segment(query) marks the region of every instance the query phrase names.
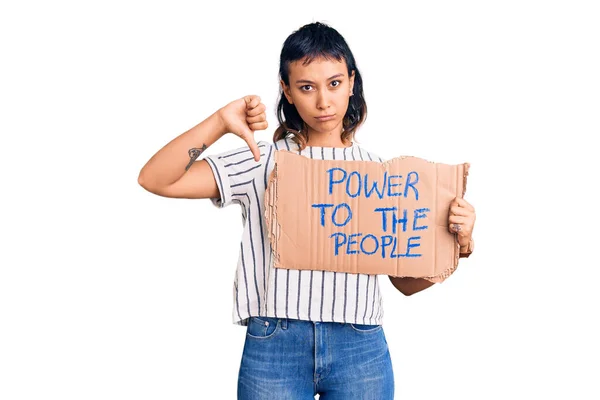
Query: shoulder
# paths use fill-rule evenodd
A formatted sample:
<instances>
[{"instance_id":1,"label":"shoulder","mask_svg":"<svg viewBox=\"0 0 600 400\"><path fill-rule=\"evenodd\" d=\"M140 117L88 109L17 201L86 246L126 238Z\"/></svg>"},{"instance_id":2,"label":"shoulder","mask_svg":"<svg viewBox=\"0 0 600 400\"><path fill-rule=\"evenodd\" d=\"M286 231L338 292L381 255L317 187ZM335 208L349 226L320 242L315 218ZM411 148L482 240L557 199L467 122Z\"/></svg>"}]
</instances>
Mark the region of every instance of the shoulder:
<instances>
[{"instance_id":1,"label":"shoulder","mask_svg":"<svg viewBox=\"0 0 600 400\"><path fill-rule=\"evenodd\" d=\"M299 150L299 145L296 143L290 138L283 138L271 144L274 148L276 150L286 150L290 151Z\"/></svg>"},{"instance_id":2,"label":"shoulder","mask_svg":"<svg viewBox=\"0 0 600 400\"><path fill-rule=\"evenodd\" d=\"M368 150L359 145L355 142L353 145L354 150L361 156L360 160L369 161L384 162L384 159L381 157L376 153Z\"/></svg>"},{"instance_id":3,"label":"shoulder","mask_svg":"<svg viewBox=\"0 0 600 400\"><path fill-rule=\"evenodd\" d=\"M261 161L267 163L274 158L274 154L277 150L286 149L289 147L289 143L286 147L285 139L282 139L275 142L270 142L262 140L257 142L258 147L259 146L261 154Z\"/></svg>"},{"instance_id":4,"label":"shoulder","mask_svg":"<svg viewBox=\"0 0 600 400\"><path fill-rule=\"evenodd\" d=\"M231 149L226 150L219 153L207 155L206 154L205 158L211 157L209 158L218 159L233 160L245 158L252 155L251 151L248 145L243 145L238 147ZM268 150L272 145L271 143L264 141L258 141L257 144L262 157L266 150Z\"/></svg>"}]
</instances>

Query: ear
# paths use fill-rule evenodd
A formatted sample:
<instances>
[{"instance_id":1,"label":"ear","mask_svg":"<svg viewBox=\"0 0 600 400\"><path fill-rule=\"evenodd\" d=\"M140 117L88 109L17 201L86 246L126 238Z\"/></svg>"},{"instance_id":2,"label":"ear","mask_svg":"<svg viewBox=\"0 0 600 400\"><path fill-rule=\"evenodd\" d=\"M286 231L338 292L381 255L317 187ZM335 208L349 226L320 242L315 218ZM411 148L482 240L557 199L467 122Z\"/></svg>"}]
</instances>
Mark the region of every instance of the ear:
<instances>
[{"instance_id":1,"label":"ear","mask_svg":"<svg viewBox=\"0 0 600 400\"><path fill-rule=\"evenodd\" d=\"M280 80L280 84L282 88L282 90L285 96L290 104L293 104L293 102L290 91L289 87L286 86L284 81L281 78Z\"/></svg>"},{"instance_id":2,"label":"ear","mask_svg":"<svg viewBox=\"0 0 600 400\"><path fill-rule=\"evenodd\" d=\"M350 91L352 94L354 86L355 70L353 70L350 78Z\"/></svg>"}]
</instances>

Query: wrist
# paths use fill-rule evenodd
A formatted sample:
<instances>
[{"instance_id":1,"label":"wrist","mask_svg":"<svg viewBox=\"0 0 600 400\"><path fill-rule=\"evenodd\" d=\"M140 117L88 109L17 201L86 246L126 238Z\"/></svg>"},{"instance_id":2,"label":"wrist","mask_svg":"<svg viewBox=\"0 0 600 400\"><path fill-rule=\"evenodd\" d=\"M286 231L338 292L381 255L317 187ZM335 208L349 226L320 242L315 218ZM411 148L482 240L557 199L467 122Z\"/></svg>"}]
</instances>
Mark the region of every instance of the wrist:
<instances>
[{"instance_id":1,"label":"wrist","mask_svg":"<svg viewBox=\"0 0 600 400\"><path fill-rule=\"evenodd\" d=\"M468 242L469 243L467 243L463 245L459 243L460 247L459 252L461 254L471 254L474 248L474 242L473 238L470 238Z\"/></svg>"},{"instance_id":2,"label":"wrist","mask_svg":"<svg viewBox=\"0 0 600 400\"><path fill-rule=\"evenodd\" d=\"M211 116L214 120L215 126L216 124L217 139L223 136L227 133L227 130L225 122L222 113L222 108L218 110Z\"/></svg>"},{"instance_id":3,"label":"wrist","mask_svg":"<svg viewBox=\"0 0 600 400\"><path fill-rule=\"evenodd\" d=\"M470 235L467 237L462 237L457 235L457 240L460 246L461 247L465 247L469 245L469 244L472 240L472 236Z\"/></svg>"}]
</instances>

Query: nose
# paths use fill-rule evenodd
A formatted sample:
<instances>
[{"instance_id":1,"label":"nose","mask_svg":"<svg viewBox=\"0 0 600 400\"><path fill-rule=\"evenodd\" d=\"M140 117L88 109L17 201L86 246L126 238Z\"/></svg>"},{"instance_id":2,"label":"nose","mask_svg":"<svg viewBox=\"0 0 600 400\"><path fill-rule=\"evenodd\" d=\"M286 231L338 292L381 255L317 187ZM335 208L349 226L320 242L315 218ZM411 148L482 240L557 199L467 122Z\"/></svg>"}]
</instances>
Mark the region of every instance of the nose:
<instances>
[{"instance_id":1,"label":"nose","mask_svg":"<svg viewBox=\"0 0 600 400\"><path fill-rule=\"evenodd\" d=\"M323 89L318 91L317 98L317 108L320 109L325 109L329 108L330 104L330 101L329 94L326 89Z\"/></svg>"}]
</instances>

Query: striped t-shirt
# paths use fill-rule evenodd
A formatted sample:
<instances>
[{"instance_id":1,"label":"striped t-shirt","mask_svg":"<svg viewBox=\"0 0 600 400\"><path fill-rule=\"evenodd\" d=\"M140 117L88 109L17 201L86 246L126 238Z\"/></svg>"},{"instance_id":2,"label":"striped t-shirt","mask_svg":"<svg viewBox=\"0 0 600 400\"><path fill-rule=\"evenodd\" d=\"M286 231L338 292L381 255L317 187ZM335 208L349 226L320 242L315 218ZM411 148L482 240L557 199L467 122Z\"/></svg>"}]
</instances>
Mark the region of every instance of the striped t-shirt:
<instances>
[{"instance_id":1,"label":"striped t-shirt","mask_svg":"<svg viewBox=\"0 0 600 400\"><path fill-rule=\"evenodd\" d=\"M350 160L383 161L380 157L363 149L353 142L351 147L341 148L308 146L303 150L288 137L273 144L261 140L257 143L261 153L259 162L255 161L252 153L247 146L205 157L213 172L219 189L220 198L211 198L212 203L219 208L236 203L241 206L243 226L243 231L233 289L233 324L246 326L250 316L264 316L326 322L337 322L363 324L381 324L383 316L382 300L376 275L307 270L291 270L275 268L264 216L264 195L269 176L274 166L274 152L281 149L293 151L310 158L329 160L341 159Z\"/></svg>"}]
</instances>

